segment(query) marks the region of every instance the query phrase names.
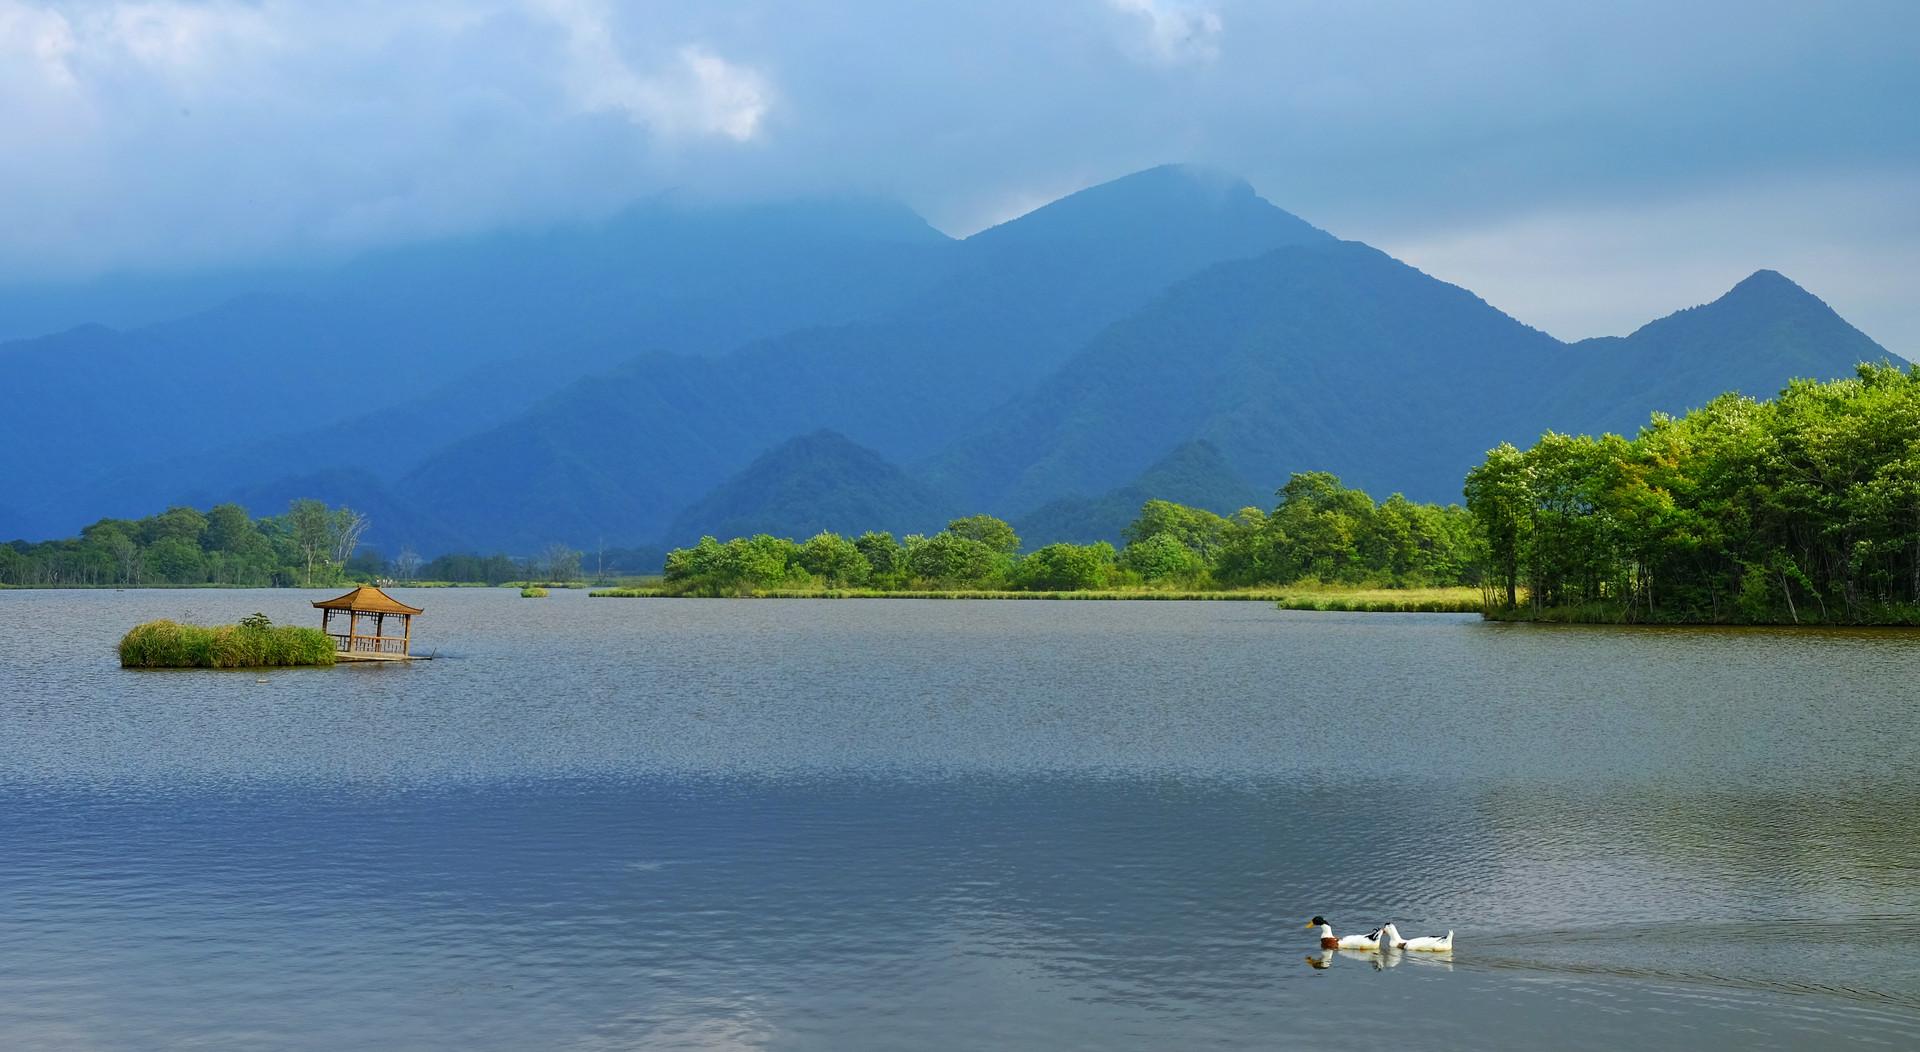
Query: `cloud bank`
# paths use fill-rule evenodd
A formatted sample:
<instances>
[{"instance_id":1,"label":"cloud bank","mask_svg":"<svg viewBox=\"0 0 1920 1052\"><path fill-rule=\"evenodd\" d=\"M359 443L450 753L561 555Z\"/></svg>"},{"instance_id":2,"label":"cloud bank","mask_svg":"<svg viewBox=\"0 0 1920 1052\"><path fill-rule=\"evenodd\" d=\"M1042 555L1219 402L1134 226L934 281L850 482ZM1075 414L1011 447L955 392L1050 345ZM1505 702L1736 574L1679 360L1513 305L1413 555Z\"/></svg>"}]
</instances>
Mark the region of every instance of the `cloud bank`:
<instances>
[{"instance_id":1,"label":"cloud bank","mask_svg":"<svg viewBox=\"0 0 1920 1052\"><path fill-rule=\"evenodd\" d=\"M1726 277L1773 265L1805 283L1893 349L1920 353L1920 307L1896 287L1910 279L1920 187L1920 144L1907 109L1920 92L1920 4L1868 0L1833 7L1718 0L1577 5L1481 1L1350 4L1339 0L980 0L953 4L720 2L631 4L586 0L334 0L0 0L0 286L105 273L319 259L442 234L594 217L661 189L721 198L853 193L900 197L948 231L964 233L1076 188L1169 160L1199 161L1246 175L1268 198L1339 234L1374 241L1562 336L1615 332L1722 290Z\"/></svg>"}]
</instances>

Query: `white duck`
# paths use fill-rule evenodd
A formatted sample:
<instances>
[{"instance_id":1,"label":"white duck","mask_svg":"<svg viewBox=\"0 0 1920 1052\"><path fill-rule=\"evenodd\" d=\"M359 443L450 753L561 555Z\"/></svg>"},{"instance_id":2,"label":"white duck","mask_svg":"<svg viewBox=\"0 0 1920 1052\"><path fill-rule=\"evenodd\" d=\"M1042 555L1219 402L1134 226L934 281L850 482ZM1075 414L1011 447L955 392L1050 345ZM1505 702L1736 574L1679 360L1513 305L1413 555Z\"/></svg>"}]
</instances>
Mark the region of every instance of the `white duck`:
<instances>
[{"instance_id":1,"label":"white duck","mask_svg":"<svg viewBox=\"0 0 1920 1052\"><path fill-rule=\"evenodd\" d=\"M1409 939L1402 936L1395 925L1388 921L1379 931L1379 942L1382 947L1417 952L1432 952L1439 953L1450 952L1453 948L1453 931L1449 930L1445 937L1418 937Z\"/></svg>"},{"instance_id":2,"label":"white duck","mask_svg":"<svg viewBox=\"0 0 1920 1052\"><path fill-rule=\"evenodd\" d=\"M1374 950L1379 947L1379 930L1364 935L1354 934L1342 937L1335 937L1329 924L1323 917L1316 916L1303 927L1317 930L1316 934L1322 949Z\"/></svg>"}]
</instances>

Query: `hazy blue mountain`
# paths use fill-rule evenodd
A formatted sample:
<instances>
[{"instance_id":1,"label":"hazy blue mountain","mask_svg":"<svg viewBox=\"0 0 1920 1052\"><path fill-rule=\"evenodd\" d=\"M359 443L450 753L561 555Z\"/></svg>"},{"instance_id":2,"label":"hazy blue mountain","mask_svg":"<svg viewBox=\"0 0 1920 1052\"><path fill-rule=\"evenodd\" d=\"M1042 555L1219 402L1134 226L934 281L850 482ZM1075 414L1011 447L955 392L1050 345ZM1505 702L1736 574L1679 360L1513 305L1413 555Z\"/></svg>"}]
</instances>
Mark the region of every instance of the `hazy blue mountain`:
<instances>
[{"instance_id":1,"label":"hazy blue mountain","mask_svg":"<svg viewBox=\"0 0 1920 1052\"><path fill-rule=\"evenodd\" d=\"M1172 444L1200 438L1212 442L1240 478L1283 479L1293 470L1328 469L1381 497L1397 490L1417 499L1456 501L1464 472L1500 440L1529 441L1547 428L1576 431L1637 426L1653 410L1681 411L1734 386L1769 394L1794 375L1845 376L1859 359L1886 354L1784 278L1750 280L1716 304L1672 317L1623 340L1566 345L1505 315L1465 290L1440 282L1365 245L1346 242L1292 247L1208 269L1103 334L1037 389L990 415L977 431L927 464L928 477L972 505L1017 517L1065 493L1099 491L1129 480Z\"/></svg>"},{"instance_id":2,"label":"hazy blue mountain","mask_svg":"<svg viewBox=\"0 0 1920 1052\"><path fill-rule=\"evenodd\" d=\"M0 367L9 378L10 410L0 416L0 448L30 451L12 464L9 481L34 496L14 503L20 517L0 523L0 534L54 535L103 514L145 514L153 493L217 489L259 480L250 465L268 459L287 474L350 467L392 478L441 445L494 423L581 376L649 350L707 355L799 327L856 321L919 294L949 268L955 244L905 208L885 203L817 202L721 209L651 202L598 226L458 239L378 254L287 288L237 299L187 317L123 332L96 326L0 345ZM274 445L271 459L251 455L279 438L317 435L334 440ZM130 476L151 480L137 495L110 483ZM408 433L405 420L433 417L425 433ZM386 425L361 426L388 410L396 417ZM127 506L99 504L125 492Z\"/></svg>"},{"instance_id":3,"label":"hazy blue mountain","mask_svg":"<svg viewBox=\"0 0 1920 1052\"><path fill-rule=\"evenodd\" d=\"M1682 411L1728 388L1769 395L1793 375L1833 377L1885 352L1788 279L1762 270L1716 302L1659 320L1626 337L1564 344L1368 246L1338 240L1260 199L1244 182L1200 169L1169 165L1089 189L958 242L899 207L852 201L707 210L654 201L600 226L452 240L376 255L183 317L125 332L94 326L0 346L11 398L0 420L0 447L9 451L0 537L66 535L102 515L145 515L172 502L241 499L257 512L278 511L290 496L316 496L373 511L379 544L531 552L557 540L584 549L642 545L759 516L789 533L839 507L891 508L928 485L948 512L988 511L1018 519L1030 539L1112 536L1150 495L1229 510L1300 470L1327 469L1376 494L1455 501L1463 473L1498 441L1528 442L1543 430L1633 429L1653 410Z\"/></svg>"},{"instance_id":4,"label":"hazy blue mountain","mask_svg":"<svg viewBox=\"0 0 1920 1052\"><path fill-rule=\"evenodd\" d=\"M318 277L318 268L265 265L259 267L160 273L118 273L81 280L48 280L0 285L0 344L63 332L90 324L123 330L143 327L197 313L250 294L275 291Z\"/></svg>"},{"instance_id":5,"label":"hazy blue mountain","mask_svg":"<svg viewBox=\"0 0 1920 1052\"><path fill-rule=\"evenodd\" d=\"M881 321L800 330L712 359L650 354L576 384L507 424L453 443L401 480L404 490L474 530L480 542L520 548L550 537L608 536L624 543L658 538L679 511L786 436L829 427L896 460L928 455L979 423L992 408L1037 381L1104 328L1181 279L1220 260L1245 258L1280 244L1331 243L1331 237L1256 197L1246 184L1200 170L1167 166L1081 192L963 242L952 273Z\"/></svg>"},{"instance_id":6,"label":"hazy blue mountain","mask_svg":"<svg viewBox=\"0 0 1920 1052\"><path fill-rule=\"evenodd\" d=\"M1792 377L1832 378L1849 374L1854 362L1894 360L1885 349L1847 322L1821 300L1776 271L1759 270L1712 303L1680 311L1646 325L1626 337L1589 339L1573 345L1583 356L1581 367L1558 386L1558 399L1548 407L1552 417L1585 415L1593 427L1632 433L1655 408L1674 413L1700 404L1703 392L1738 391L1756 397L1771 397Z\"/></svg>"},{"instance_id":7,"label":"hazy blue mountain","mask_svg":"<svg viewBox=\"0 0 1920 1052\"><path fill-rule=\"evenodd\" d=\"M1130 483L1097 497L1071 496L1054 500L1016 520L1015 528L1029 549L1053 542L1091 543L1104 540L1121 546L1125 529L1139 515L1142 505L1152 499L1166 500L1227 515L1249 505L1268 510L1275 502L1273 488L1259 488L1236 476L1217 447L1202 439L1181 444Z\"/></svg>"},{"instance_id":8,"label":"hazy blue mountain","mask_svg":"<svg viewBox=\"0 0 1920 1052\"><path fill-rule=\"evenodd\" d=\"M722 539L764 533L802 539L825 530L853 536L871 529L901 534L934 532L957 513L950 503L873 452L832 431L823 430L788 440L767 452L678 515L665 534L668 544L688 544L707 534Z\"/></svg>"}]
</instances>

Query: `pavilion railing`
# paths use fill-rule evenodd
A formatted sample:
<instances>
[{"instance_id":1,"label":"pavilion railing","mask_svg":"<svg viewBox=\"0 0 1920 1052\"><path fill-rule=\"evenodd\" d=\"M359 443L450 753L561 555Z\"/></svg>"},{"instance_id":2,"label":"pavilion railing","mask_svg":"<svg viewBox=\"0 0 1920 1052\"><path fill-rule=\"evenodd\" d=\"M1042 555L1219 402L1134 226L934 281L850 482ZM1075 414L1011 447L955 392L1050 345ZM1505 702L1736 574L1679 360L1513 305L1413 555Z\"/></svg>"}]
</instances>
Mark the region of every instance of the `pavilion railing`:
<instances>
[{"instance_id":1,"label":"pavilion railing","mask_svg":"<svg viewBox=\"0 0 1920 1052\"><path fill-rule=\"evenodd\" d=\"M330 634L335 643L336 651L343 653L407 654L408 638L400 636L359 635L355 634Z\"/></svg>"}]
</instances>

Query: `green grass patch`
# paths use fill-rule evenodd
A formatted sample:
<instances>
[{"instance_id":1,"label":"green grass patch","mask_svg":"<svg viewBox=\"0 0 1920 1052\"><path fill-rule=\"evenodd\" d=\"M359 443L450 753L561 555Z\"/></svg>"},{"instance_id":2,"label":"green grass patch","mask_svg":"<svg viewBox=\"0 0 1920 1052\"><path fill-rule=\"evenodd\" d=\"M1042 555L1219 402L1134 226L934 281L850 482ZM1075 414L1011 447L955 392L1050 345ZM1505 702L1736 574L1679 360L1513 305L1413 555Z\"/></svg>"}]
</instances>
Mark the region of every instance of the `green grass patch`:
<instances>
[{"instance_id":1,"label":"green grass patch","mask_svg":"<svg viewBox=\"0 0 1920 1052\"><path fill-rule=\"evenodd\" d=\"M138 624L125 635L117 647L123 668L248 668L334 665L336 658L335 641L317 628L261 625L202 626L161 620Z\"/></svg>"},{"instance_id":2,"label":"green grass patch","mask_svg":"<svg viewBox=\"0 0 1920 1052\"><path fill-rule=\"evenodd\" d=\"M520 589L520 597L525 598L546 598L550 594L547 588L536 586L525 586Z\"/></svg>"},{"instance_id":3,"label":"green grass patch","mask_svg":"<svg viewBox=\"0 0 1920 1052\"><path fill-rule=\"evenodd\" d=\"M1478 587L1407 588L1357 588L1347 589L1316 587L1289 590L1275 600L1282 609L1359 612L1484 613L1487 601Z\"/></svg>"}]
</instances>

